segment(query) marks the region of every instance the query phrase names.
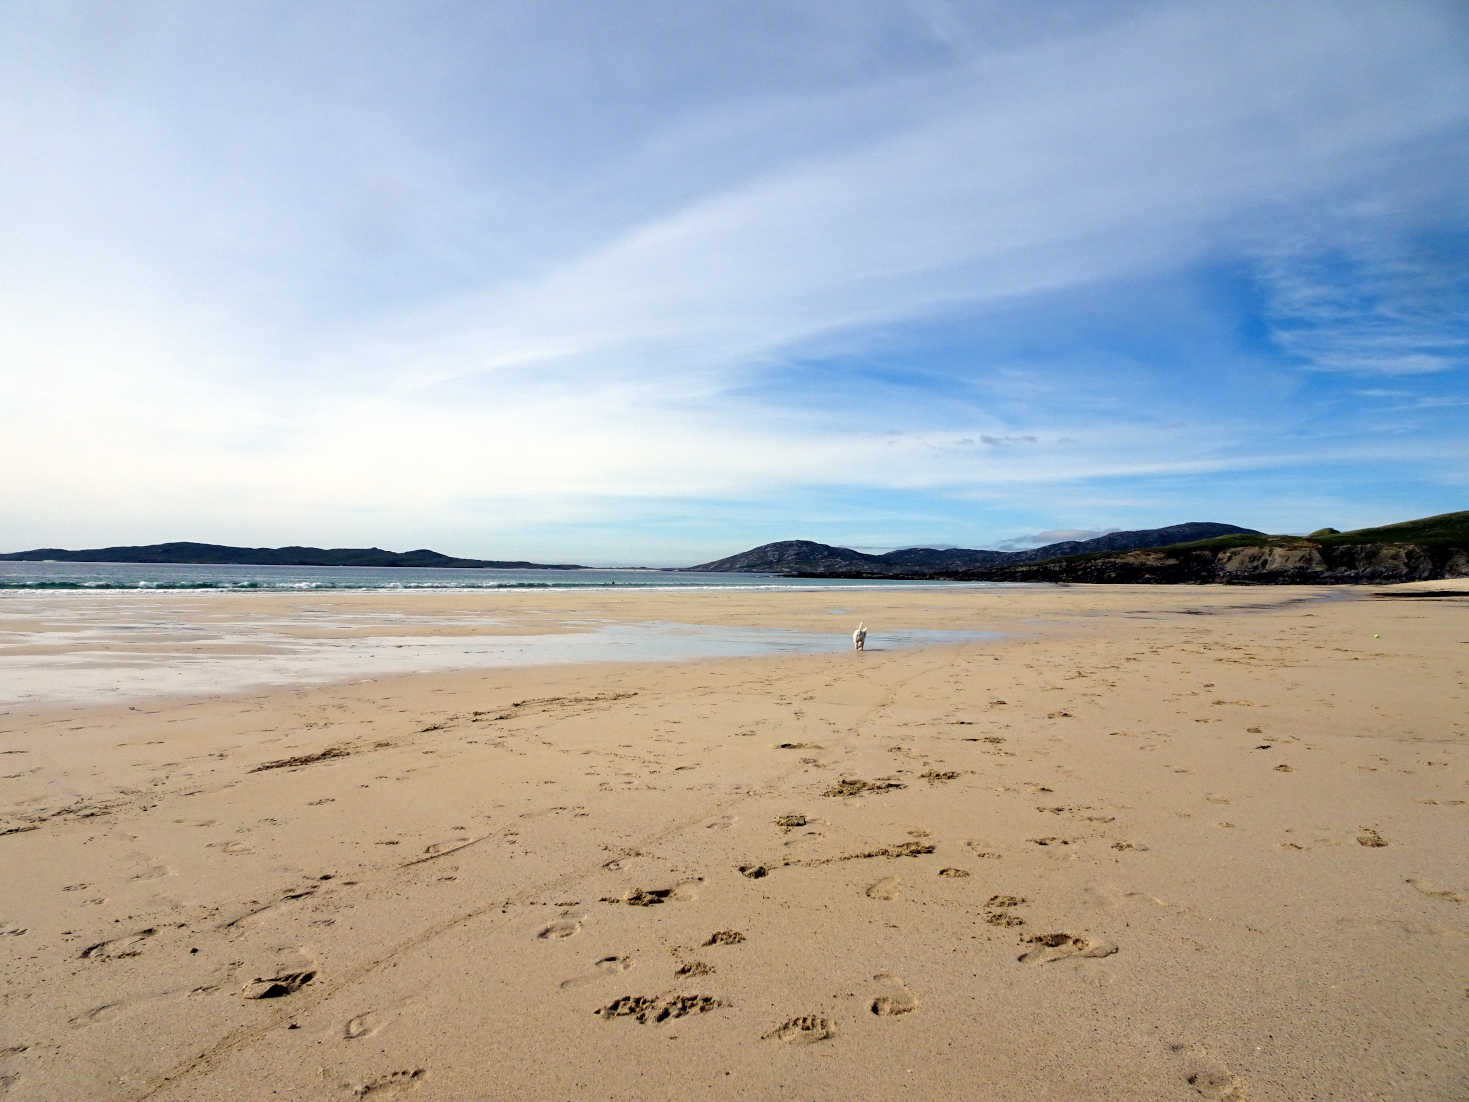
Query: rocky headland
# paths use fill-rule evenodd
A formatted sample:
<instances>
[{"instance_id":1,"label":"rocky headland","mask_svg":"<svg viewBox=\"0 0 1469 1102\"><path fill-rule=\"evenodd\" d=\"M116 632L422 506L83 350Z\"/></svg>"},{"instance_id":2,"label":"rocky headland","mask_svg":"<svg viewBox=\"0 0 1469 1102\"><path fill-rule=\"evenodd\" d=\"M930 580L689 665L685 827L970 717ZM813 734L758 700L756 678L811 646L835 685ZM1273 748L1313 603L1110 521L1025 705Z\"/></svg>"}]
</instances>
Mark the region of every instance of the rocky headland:
<instances>
[{"instance_id":1,"label":"rocky headland","mask_svg":"<svg viewBox=\"0 0 1469 1102\"><path fill-rule=\"evenodd\" d=\"M818 577L1081 583L1310 584L1386 583L1469 577L1469 510L1379 527L1346 532L1324 527L1305 537L1270 535L1232 525L1199 523L1112 534L1080 543L1053 544L1025 551L907 549L877 556L808 541L788 541L766 545L694 569L735 570Z\"/></svg>"}]
</instances>

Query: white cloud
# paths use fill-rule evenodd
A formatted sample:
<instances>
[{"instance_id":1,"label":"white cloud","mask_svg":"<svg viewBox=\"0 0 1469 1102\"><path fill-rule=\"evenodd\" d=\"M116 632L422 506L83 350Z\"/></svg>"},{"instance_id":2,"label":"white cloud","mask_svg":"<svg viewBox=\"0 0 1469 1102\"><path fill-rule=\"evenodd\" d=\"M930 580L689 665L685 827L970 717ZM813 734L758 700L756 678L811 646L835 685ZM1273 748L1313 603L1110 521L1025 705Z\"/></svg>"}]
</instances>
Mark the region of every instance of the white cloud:
<instances>
[{"instance_id":1,"label":"white cloud","mask_svg":"<svg viewBox=\"0 0 1469 1102\"><path fill-rule=\"evenodd\" d=\"M1315 371L1384 376L1406 376L1442 373L1469 365L1469 277L1464 274L1462 257L1414 257L1410 243L1374 236L1368 244L1362 227L1354 227L1356 240L1337 234L1332 247L1272 256L1262 267L1270 297L1274 340L1290 356Z\"/></svg>"},{"instance_id":2,"label":"white cloud","mask_svg":"<svg viewBox=\"0 0 1469 1102\"><path fill-rule=\"evenodd\" d=\"M1008 538L997 543L996 550L1024 550L1061 542L1082 541L1093 539L1120 529L1061 529L1029 533Z\"/></svg>"},{"instance_id":3,"label":"white cloud","mask_svg":"<svg viewBox=\"0 0 1469 1102\"><path fill-rule=\"evenodd\" d=\"M772 7L777 34L761 37L737 11L686 11L670 26L579 7L509 14L464 8L444 28L356 6L292 14L147 6L108 16L92 5L33 10L1 57L22 95L0 101L0 137L29 171L0 178L0 203L29 215L0 227L0 276L10 288L0 346L15 398L0 410L0 462L28 476L0 499L13 522L54 531L79 514L121 523L294 525L411 531L426 518L453 515L462 534L481 522L466 500L556 501L579 517L630 499L736 497L794 484L971 492L1099 477L1234 470L1307 457L1259 438L1290 415L1232 420L1202 406L1184 411L1177 431L1152 427L1135 412L1082 403L1106 388L1011 373L1022 419L977 409L951 431L920 410L890 410L897 436L841 431L740 387L796 349L851 331L964 312L976 318L1044 293L1172 270L1266 244L1281 345L1312 368L1382 374L1447 370L1465 350L1439 305L1400 296L1422 271L1375 252L1360 262L1381 325L1362 325L1314 258L1374 219L1315 225L1318 237L1281 249L1273 227L1360 178L1394 219L1424 180L1382 171L1383 158L1464 131L1469 101L1464 35L1433 5L1366 6L1349 21L1325 5L1142 6L1103 24L1082 5L1040 17L937 3ZM883 456L854 476L853 455Z\"/></svg>"}]
</instances>

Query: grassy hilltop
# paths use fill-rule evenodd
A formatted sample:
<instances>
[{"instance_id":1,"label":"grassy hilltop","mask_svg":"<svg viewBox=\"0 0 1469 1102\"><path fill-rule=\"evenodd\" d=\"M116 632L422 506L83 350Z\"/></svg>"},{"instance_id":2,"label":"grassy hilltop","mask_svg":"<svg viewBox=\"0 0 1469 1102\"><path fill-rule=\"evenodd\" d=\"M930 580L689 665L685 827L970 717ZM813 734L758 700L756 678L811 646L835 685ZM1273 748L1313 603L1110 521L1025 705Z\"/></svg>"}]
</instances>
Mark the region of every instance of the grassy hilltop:
<instances>
[{"instance_id":1,"label":"grassy hilltop","mask_svg":"<svg viewBox=\"0 0 1469 1102\"><path fill-rule=\"evenodd\" d=\"M1469 576L1469 511L1461 511L1346 532L1324 529L1306 537L1249 533L1235 533L1187 543L1118 553L1093 552L967 575L988 580L1110 582L1219 582L1243 584L1389 582Z\"/></svg>"}]
</instances>

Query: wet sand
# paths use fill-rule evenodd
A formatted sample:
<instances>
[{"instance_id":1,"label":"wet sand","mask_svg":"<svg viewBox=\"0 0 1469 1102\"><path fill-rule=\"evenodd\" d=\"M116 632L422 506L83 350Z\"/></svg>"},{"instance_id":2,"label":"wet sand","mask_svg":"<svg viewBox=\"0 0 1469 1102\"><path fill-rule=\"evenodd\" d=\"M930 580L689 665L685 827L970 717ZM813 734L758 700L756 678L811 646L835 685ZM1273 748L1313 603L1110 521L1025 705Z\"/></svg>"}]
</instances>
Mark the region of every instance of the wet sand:
<instances>
[{"instance_id":1,"label":"wet sand","mask_svg":"<svg viewBox=\"0 0 1469 1102\"><path fill-rule=\"evenodd\" d=\"M832 653L442 671L209 695L130 697L107 706L16 702L0 709L0 1098L11 1099L887 1097L1009 1099L1459 1099L1469 1083L1469 730L1469 597L1381 601L1361 590L1073 587L1041 590L364 596L147 597L112 620L235 642L247 616L294 622L305 641L584 631L585 625L662 623L833 634ZM5 642L84 654L60 601ZM885 648L884 631L1002 631L1003 639L910 649ZM138 648L138 662L177 665L176 640L156 638ZM873 629L864 655L843 640L860 616Z\"/></svg>"},{"instance_id":2,"label":"wet sand","mask_svg":"<svg viewBox=\"0 0 1469 1102\"><path fill-rule=\"evenodd\" d=\"M392 591L289 594L108 592L53 594L8 593L0 601L0 709L125 702L153 696L212 695L275 686L318 684L409 673L615 661L659 661L801 653L830 653L844 641L834 624L845 624L844 590L793 592L781 615L798 616L802 627L793 627L766 605L741 603L726 591L715 603L669 600L670 590L645 590L637 593ZM979 630L911 626L891 629L883 637L887 649L969 641L997 633ZM904 609L905 617L942 622L944 595L976 588L936 587ZM663 617L690 615L688 622L648 617L656 609Z\"/></svg>"}]
</instances>

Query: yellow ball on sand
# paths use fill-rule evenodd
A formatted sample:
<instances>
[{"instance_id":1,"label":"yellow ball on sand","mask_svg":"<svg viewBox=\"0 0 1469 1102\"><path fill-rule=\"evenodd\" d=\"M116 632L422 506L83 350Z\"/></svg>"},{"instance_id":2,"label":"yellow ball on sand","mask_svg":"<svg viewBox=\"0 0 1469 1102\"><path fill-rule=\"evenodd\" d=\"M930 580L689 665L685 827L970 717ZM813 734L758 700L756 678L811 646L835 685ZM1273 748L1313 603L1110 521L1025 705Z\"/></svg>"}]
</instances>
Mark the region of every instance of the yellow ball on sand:
<instances>
[{"instance_id":1,"label":"yellow ball on sand","mask_svg":"<svg viewBox=\"0 0 1469 1102\"><path fill-rule=\"evenodd\" d=\"M1380 638L1380 634L1378 633L1374 633L1372 638Z\"/></svg>"}]
</instances>

